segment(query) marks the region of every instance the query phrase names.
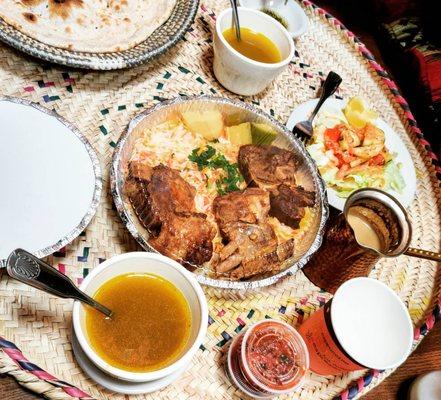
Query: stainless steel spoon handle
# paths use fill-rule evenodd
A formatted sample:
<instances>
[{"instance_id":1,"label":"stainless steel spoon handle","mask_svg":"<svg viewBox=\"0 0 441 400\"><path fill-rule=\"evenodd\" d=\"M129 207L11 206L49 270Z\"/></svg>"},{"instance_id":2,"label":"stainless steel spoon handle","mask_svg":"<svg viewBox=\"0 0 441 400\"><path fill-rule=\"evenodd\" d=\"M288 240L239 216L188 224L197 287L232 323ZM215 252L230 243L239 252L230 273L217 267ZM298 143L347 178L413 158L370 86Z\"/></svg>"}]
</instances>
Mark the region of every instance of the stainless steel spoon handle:
<instances>
[{"instance_id":1,"label":"stainless steel spoon handle","mask_svg":"<svg viewBox=\"0 0 441 400\"><path fill-rule=\"evenodd\" d=\"M418 249L409 247L404 253L406 255L414 257L419 258L427 259L432 261L441 262L441 253L438 253L421 249Z\"/></svg>"},{"instance_id":2,"label":"stainless steel spoon handle","mask_svg":"<svg viewBox=\"0 0 441 400\"><path fill-rule=\"evenodd\" d=\"M310 123L314 119L317 113L323 104L337 89L342 82L342 78L338 74L333 71L330 71L326 78L326 79L323 85L321 95L317 104L309 118Z\"/></svg>"},{"instance_id":3,"label":"stainless steel spoon handle","mask_svg":"<svg viewBox=\"0 0 441 400\"><path fill-rule=\"evenodd\" d=\"M232 9L233 19L232 19L235 30L236 37L238 41L241 41L241 36L239 18L237 4L237 0L230 0L231 5Z\"/></svg>"},{"instance_id":4,"label":"stainless steel spoon handle","mask_svg":"<svg viewBox=\"0 0 441 400\"><path fill-rule=\"evenodd\" d=\"M16 249L8 257L6 264L8 274L15 279L21 282L59 297L76 299L89 305L104 313L108 317L110 317L111 311L77 288L75 284L66 276L53 267L42 261L28 252L22 249Z\"/></svg>"}]
</instances>

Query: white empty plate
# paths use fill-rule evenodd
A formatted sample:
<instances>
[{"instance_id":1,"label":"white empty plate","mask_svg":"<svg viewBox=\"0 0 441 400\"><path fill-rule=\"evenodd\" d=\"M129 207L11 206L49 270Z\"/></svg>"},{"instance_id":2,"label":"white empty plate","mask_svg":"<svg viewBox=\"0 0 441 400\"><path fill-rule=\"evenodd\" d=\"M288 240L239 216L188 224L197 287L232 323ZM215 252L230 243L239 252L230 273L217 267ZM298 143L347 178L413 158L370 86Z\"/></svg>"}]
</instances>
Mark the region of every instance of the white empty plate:
<instances>
[{"instance_id":1,"label":"white empty plate","mask_svg":"<svg viewBox=\"0 0 441 400\"><path fill-rule=\"evenodd\" d=\"M414 164L410 154L405 144L391 126L387 124L384 120L378 118L373 122L377 127L384 131L385 137L385 143L388 150L396 154L395 161L401 164L401 173L405 181L405 186L401 194L392 190L387 190L390 194L399 200L402 205L406 208L411 204L415 196L416 188L416 174ZM299 105L291 114L286 125L291 131L295 124L308 119L319 99L313 99ZM326 111L336 115L346 106L347 100L342 100L334 98L329 98L323 105L319 112ZM329 204L338 209L343 210L346 199L338 196L337 191L328 187L327 192Z\"/></svg>"},{"instance_id":2,"label":"white empty plate","mask_svg":"<svg viewBox=\"0 0 441 400\"><path fill-rule=\"evenodd\" d=\"M131 395L155 392L164 388L176 380L185 372L185 368L177 371L163 378L148 382L130 382L118 379L106 374L91 362L80 346L73 330L72 331L72 348L76 359L79 365L90 378L105 388L114 392Z\"/></svg>"},{"instance_id":3,"label":"white empty plate","mask_svg":"<svg viewBox=\"0 0 441 400\"><path fill-rule=\"evenodd\" d=\"M40 257L50 254L67 244L82 232L93 216L99 201L102 184L99 162L95 153L85 137L73 126L54 112L40 106L21 99L2 97L0 101L0 234L0 261L8 256L13 249L21 247Z\"/></svg>"}]
</instances>

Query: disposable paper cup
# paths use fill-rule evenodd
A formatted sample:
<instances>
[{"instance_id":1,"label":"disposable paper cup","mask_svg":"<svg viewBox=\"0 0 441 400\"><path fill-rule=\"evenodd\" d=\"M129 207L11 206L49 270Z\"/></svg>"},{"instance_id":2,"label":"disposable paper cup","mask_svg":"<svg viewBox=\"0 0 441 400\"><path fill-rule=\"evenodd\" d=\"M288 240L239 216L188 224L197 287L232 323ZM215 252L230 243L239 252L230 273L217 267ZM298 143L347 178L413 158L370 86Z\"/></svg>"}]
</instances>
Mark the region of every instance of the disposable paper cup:
<instances>
[{"instance_id":1,"label":"disposable paper cup","mask_svg":"<svg viewBox=\"0 0 441 400\"><path fill-rule=\"evenodd\" d=\"M227 89L234 93L242 95L254 95L264 90L275 77L279 75L292 59L294 55L294 43L288 31L277 21L271 17L261 12L256 10L239 7L238 11L241 27L246 27L263 34L271 40L278 48L282 56L282 61L275 63L266 63L258 62L246 57L234 49L226 40L223 35L224 31L232 26L232 9L225 9L217 18L214 34L214 58L213 65L214 73L218 81Z\"/></svg>"},{"instance_id":2,"label":"disposable paper cup","mask_svg":"<svg viewBox=\"0 0 441 400\"><path fill-rule=\"evenodd\" d=\"M299 333L303 338L308 348L310 356L310 369L314 372L321 375L334 375L369 368L382 370L396 367L402 363L410 353L413 339L413 326L407 309L396 293L384 284L374 279L368 278L355 278L344 283L336 292L332 300L326 304L323 308L312 315L299 329Z\"/></svg>"}]
</instances>

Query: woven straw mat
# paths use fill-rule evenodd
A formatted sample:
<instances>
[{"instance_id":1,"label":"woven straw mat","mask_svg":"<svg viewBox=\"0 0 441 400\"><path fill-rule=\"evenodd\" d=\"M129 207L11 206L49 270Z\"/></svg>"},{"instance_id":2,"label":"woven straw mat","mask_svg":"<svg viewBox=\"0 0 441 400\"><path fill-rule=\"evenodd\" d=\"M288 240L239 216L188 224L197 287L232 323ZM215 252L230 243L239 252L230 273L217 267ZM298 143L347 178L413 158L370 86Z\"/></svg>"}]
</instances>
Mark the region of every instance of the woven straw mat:
<instances>
[{"instance_id":1,"label":"woven straw mat","mask_svg":"<svg viewBox=\"0 0 441 400\"><path fill-rule=\"evenodd\" d=\"M234 97L217 83L211 70L212 60L211 32L214 24L214 15L228 6L227 1L209 0L202 4L192 28L178 45L155 61L132 69L112 72L85 72L44 65L3 45L0 46L0 94L25 98L54 109L77 126L88 138L100 157L104 178L104 194L95 217L82 235L65 248L46 259L79 284L89 271L104 259L140 248L123 226L113 206L109 190L108 172L114 145L129 120L139 112L161 100L188 94L209 94ZM366 99L404 140L411 154L417 170L418 185L416 197L409 210L414 232L412 246L438 251L440 243L440 196L437 179L429 157L415 135L411 135L403 112L385 85L357 50L355 42L308 5L304 6L310 20L309 31L296 41L297 52L294 60L269 89L257 96L244 99L271 114L284 123L295 106L316 96L322 80L331 69L339 73L344 80L337 95L343 97L358 95ZM330 295L319 290L300 272L271 287L245 293L204 288L208 300L210 317L207 337L188 370L177 382L155 394L130 396L134 399L196 399L200 398L225 399L245 397L227 379L223 366L229 342L243 328L267 316L281 319L298 325L329 299ZM111 393L89 379L78 366L73 356L70 342L72 301L55 298L10 279L3 273L0 282L0 334L17 345L31 361L62 380L72 383L99 399L121 399L125 396ZM431 312L439 296L441 280L436 263L404 257L380 261L370 275L392 287L406 303L415 326L419 326ZM309 375L302 390L292 396L296 399L332 399L366 372L362 371L341 376L322 377L314 374ZM362 393L372 388L393 371L378 373ZM58 389L52 392L51 398L68 398L65 393ZM0 373L8 362L4 355L0 359Z\"/></svg>"}]
</instances>

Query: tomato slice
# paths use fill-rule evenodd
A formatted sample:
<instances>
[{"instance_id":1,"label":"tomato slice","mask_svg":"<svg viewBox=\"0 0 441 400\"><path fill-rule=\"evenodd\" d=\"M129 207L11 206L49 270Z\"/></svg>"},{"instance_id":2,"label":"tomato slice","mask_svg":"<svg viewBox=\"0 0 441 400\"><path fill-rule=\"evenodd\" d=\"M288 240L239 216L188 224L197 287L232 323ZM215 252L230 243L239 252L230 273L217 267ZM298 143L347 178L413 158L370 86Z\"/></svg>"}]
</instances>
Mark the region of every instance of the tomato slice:
<instances>
[{"instance_id":1,"label":"tomato slice","mask_svg":"<svg viewBox=\"0 0 441 400\"><path fill-rule=\"evenodd\" d=\"M343 179L348 171L349 171L350 167L350 165L348 164L342 164L337 173L337 178L339 179Z\"/></svg>"},{"instance_id":2,"label":"tomato slice","mask_svg":"<svg viewBox=\"0 0 441 400\"><path fill-rule=\"evenodd\" d=\"M342 167L345 163L345 161L343 155L340 153L336 153L334 154L335 156L338 160L339 161L337 166L338 168Z\"/></svg>"},{"instance_id":3,"label":"tomato slice","mask_svg":"<svg viewBox=\"0 0 441 400\"><path fill-rule=\"evenodd\" d=\"M333 154L338 160L338 167L340 167L346 162L343 156L340 146L339 142L341 135L340 129L339 129L338 125L332 128L327 128L324 133L325 146L327 150L332 150Z\"/></svg>"},{"instance_id":4,"label":"tomato slice","mask_svg":"<svg viewBox=\"0 0 441 400\"><path fill-rule=\"evenodd\" d=\"M383 154L380 153L369 160L368 165L373 166L377 166L384 165L385 163L385 159L383 155Z\"/></svg>"},{"instance_id":5,"label":"tomato slice","mask_svg":"<svg viewBox=\"0 0 441 400\"><path fill-rule=\"evenodd\" d=\"M332 150L334 154L341 153L341 151L339 147L338 142L329 141L325 141L325 146L327 150Z\"/></svg>"},{"instance_id":6,"label":"tomato slice","mask_svg":"<svg viewBox=\"0 0 441 400\"><path fill-rule=\"evenodd\" d=\"M339 127L332 127L334 128L330 128L326 129L324 136L325 137L325 141L327 140L333 142L338 142L340 138L341 134L339 129L337 128Z\"/></svg>"}]
</instances>

